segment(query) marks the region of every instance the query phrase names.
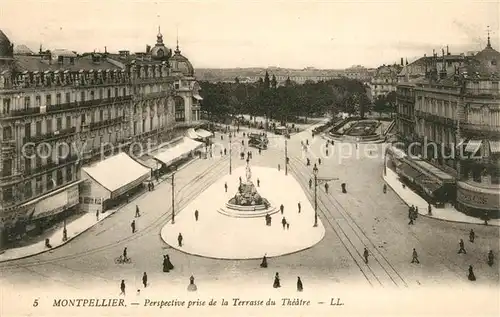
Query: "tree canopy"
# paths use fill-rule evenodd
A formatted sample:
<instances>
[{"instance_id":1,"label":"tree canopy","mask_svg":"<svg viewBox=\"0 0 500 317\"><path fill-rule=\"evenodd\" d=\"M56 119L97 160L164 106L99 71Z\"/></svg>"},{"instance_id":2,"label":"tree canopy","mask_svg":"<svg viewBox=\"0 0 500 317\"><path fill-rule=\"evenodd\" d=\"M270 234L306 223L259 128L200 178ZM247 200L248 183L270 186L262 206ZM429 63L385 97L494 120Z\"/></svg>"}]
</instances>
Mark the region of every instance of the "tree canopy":
<instances>
[{"instance_id":1,"label":"tree canopy","mask_svg":"<svg viewBox=\"0 0 500 317\"><path fill-rule=\"evenodd\" d=\"M309 81L301 85L295 83L288 78L282 85L278 84L274 75L270 78L267 72L265 77L260 79L255 83L242 83L238 81L231 83L220 82L214 83L204 81L200 82L202 100L202 110L207 112L214 119L222 119L228 116L239 114L248 114L254 116L266 116L271 119L287 121L299 116L322 116L329 113L334 115L341 112L363 116L370 106L370 102L366 94L364 85L359 81L343 78L317 82Z\"/></svg>"}]
</instances>

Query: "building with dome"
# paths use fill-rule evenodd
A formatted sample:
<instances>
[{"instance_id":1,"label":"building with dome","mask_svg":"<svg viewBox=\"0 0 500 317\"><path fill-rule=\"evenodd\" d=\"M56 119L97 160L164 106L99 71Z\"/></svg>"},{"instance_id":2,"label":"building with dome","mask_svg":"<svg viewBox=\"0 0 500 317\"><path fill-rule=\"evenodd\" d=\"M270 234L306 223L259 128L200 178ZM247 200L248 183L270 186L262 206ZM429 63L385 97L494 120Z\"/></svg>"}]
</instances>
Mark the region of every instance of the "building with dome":
<instances>
[{"instance_id":1,"label":"building with dome","mask_svg":"<svg viewBox=\"0 0 500 317\"><path fill-rule=\"evenodd\" d=\"M41 50L36 54L15 54L13 42L0 30L0 249L5 242L23 236L28 232L41 231L75 211L105 210L104 198L89 185L86 168L104 162L103 158L124 153L133 157L136 153L134 145L141 144L143 149L170 141L184 135L187 129L201 125L199 87L194 76L193 67L187 58L182 56L178 47L174 53L163 43L163 36L159 29L154 47L148 45L145 52L130 53L127 49L114 54L105 51L79 54L67 49ZM107 202L114 203L142 184L139 178L123 185L119 192L106 192ZM118 164L107 164L107 173L123 174L126 164L140 164L131 160Z\"/></svg>"},{"instance_id":2,"label":"building with dome","mask_svg":"<svg viewBox=\"0 0 500 317\"><path fill-rule=\"evenodd\" d=\"M479 217L500 218L500 212L500 70L498 64L500 60L500 53L492 47L489 33L487 43L483 50L475 54L451 54L443 49L441 56L434 52L432 56L426 56L406 65L398 76L397 98L398 110L396 122L401 147L414 156L412 160L400 166L400 172L412 179L415 184L429 200L446 200L454 204L457 209L472 216ZM453 186L448 186L448 190L441 191L440 198L436 197L445 183L449 182L453 178Z\"/></svg>"}]
</instances>

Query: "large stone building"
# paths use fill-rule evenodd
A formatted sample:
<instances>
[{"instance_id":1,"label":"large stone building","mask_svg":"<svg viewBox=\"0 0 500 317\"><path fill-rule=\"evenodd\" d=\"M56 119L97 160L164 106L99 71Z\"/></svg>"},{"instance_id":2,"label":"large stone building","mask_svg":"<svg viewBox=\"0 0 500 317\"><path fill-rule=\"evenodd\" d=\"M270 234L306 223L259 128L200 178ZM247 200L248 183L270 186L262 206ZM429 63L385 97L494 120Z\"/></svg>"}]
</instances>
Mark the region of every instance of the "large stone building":
<instances>
[{"instance_id":1,"label":"large stone building","mask_svg":"<svg viewBox=\"0 0 500 317\"><path fill-rule=\"evenodd\" d=\"M66 50L41 51L37 54L14 55L13 44L0 30L0 223L1 241L34 229L43 229L52 218L61 217L75 209L79 203L79 185L82 181L80 174L81 167L91 163L103 155L110 155L129 150L130 144L143 143L151 139L164 142L180 134L187 128L200 122L199 87L194 77L194 69L188 59L182 56L178 46L174 53L163 44L163 35L159 33L154 47L147 46L146 52L131 54L127 51L122 51L118 54L98 53L79 54Z\"/></svg>"},{"instance_id":2,"label":"large stone building","mask_svg":"<svg viewBox=\"0 0 500 317\"><path fill-rule=\"evenodd\" d=\"M384 96L391 92L396 91L397 81L398 77L397 76L401 70L402 66L402 61L400 65L383 65L377 68L374 74L371 78L369 84L372 97L372 101L376 99L380 96Z\"/></svg>"},{"instance_id":3,"label":"large stone building","mask_svg":"<svg viewBox=\"0 0 500 317\"><path fill-rule=\"evenodd\" d=\"M498 217L500 208L500 93L499 84L500 76L499 69L500 53L491 47L489 35L487 45L482 51L474 55L459 54L455 55L443 50L441 56L435 53L430 57L424 57L406 66L400 74L397 93L398 105L397 127L400 139L409 153L427 161L430 169L437 168L456 178L456 192L451 196L456 197L456 207L463 212L476 216Z\"/></svg>"}]
</instances>

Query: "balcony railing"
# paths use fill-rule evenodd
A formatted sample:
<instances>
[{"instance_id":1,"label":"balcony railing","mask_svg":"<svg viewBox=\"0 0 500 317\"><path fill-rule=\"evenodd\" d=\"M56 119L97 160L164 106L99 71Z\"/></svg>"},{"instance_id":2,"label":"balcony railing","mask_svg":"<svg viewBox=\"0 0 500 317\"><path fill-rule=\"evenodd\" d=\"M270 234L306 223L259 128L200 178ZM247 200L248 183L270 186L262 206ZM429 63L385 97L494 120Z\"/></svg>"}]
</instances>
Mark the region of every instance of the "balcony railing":
<instances>
[{"instance_id":1,"label":"balcony railing","mask_svg":"<svg viewBox=\"0 0 500 317\"><path fill-rule=\"evenodd\" d=\"M464 130L467 130L477 132L500 132L500 126L496 125L473 123L461 121L460 124L460 128Z\"/></svg>"},{"instance_id":2,"label":"balcony railing","mask_svg":"<svg viewBox=\"0 0 500 317\"><path fill-rule=\"evenodd\" d=\"M119 103L132 100L132 94L127 96L117 97L106 99L99 99L84 101L80 101L55 105L50 105L45 108L45 113L55 113L68 111L77 109L95 107L103 106L108 105L115 103ZM10 113L2 115L2 117L16 117L42 114L41 107L35 107L31 108L16 110L11 110Z\"/></svg>"},{"instance_id":3,"label":"balcony railing","mask_svg":"<svg viewBox=\"0 0 500 317\"><path fill-rule=\"evenodd\" d=\"M26 137L23 138L23 143L25 144L31 142L35 143L39 143L44 141L46 142L70 135L75 133L76 131L76 127L72 127L64 129L55 131L41 135Z\"/></svg>"},{"instance_id":4,"label":"balcony railing","mask_svg":"<svg viewBox=\"0 0 500 317\"><path fill-rule=\"evenodd\" d=\"M69 163L76 162L78 159L78 155L72 155L64 158L60 158L56 161L53 161L49 162L45 165L39 166L35 168L27 168L25 169L23 174L26 176L45 172L62 166Z\"/></svg>"},{"instance_id":5,"label":"balcony railing","mask_svg":"<svg viewBox=\"0 0 500 317\"><path fill-rule=\"evenodd\" d=\"M98 122L94 122L89 125L90 130L93 130L106 127L109 126L119 124L125 122L125 118L126 117L123 116L119 117L102 121Z\"/></svg>"},{"instance_id":6,"label":"balcony railing","mask_svg":"<svg viewBox=\"0 0 500 317\"><path fill-rule=\"evenodd\" d=\"M478 98L483 99L498 99L500 96L500 91L497 87L497 89L480 89L466 88L465 91L464 95L467 97Z\"/></svg>"}]
</instances>

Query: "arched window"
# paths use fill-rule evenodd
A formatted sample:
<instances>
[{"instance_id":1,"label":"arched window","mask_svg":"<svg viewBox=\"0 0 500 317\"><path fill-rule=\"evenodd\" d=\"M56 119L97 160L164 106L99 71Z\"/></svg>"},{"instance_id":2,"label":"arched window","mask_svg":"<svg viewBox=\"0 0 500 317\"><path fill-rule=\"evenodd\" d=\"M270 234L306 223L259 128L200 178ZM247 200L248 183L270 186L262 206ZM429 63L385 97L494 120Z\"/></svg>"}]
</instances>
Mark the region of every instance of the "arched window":
<instances>
[{"instance_id":1,"label":"arched window","mask_svg":"<svg viewBox=\"0 0 500 317\"><path fill-rule=\"evenodd\" d=\"M179 96L176 96L175 99L175 121L178 122L184 122L185 120L185 103L183 98Z\"/></svg>"}]
</instances>

